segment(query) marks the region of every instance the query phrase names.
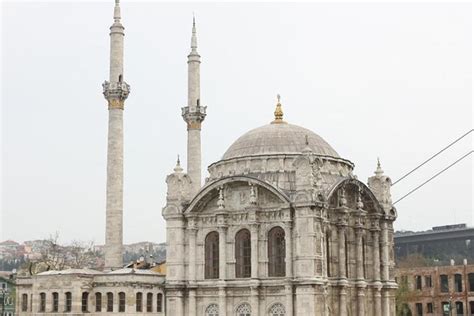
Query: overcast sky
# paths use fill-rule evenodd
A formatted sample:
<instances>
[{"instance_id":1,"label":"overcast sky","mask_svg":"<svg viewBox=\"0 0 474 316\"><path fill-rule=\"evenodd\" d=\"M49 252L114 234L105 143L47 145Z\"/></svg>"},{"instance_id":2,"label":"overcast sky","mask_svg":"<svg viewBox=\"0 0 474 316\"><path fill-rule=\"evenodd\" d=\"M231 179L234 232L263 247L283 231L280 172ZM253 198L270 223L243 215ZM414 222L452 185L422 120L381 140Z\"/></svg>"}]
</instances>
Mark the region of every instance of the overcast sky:
<instances>
[{"instance_id":1,"label":"overcast sky","mask_svg":"<svg viewBox=\"0 0 474 316\"><path fill-rule=\"evenodd\" d=\"M125 29L125 78L132 90L125 106L125 153L124 242L165 241L165 223L161 215L166 193L165 177L174 167L177 153L181 154L185 166L186 126L180 115L180 108L186 105L187 66L193 10L197 20L199 51L202 57L201 101L209 111L202 130L203 168L218 160L235 139L250 129L269 123L272 119L277 93L281 94L285 120L308 128L320 135L343 157L355 163L355 174L364 182L372 175L379 156L385 172L395 180L468 130L472 128L472 12L470 3L453 4L369 3L364 4L286 3L226 3L216 4L142 3L122 1L122 12ZM113 0L100 3L4 3L2 18L2 216L0 239L28 240L47 237L57 231L65 242L75 239L104 243L107 118L107 108L100 84L108 78L109 28L112 22ZM399 215L395 229L424 230L439 225L458 223L473 224L473 155L396 205ZM470 135L434 161L393 187L392 194L394 201L470 150L474 139Z\"/></svg>"}]
</instances>

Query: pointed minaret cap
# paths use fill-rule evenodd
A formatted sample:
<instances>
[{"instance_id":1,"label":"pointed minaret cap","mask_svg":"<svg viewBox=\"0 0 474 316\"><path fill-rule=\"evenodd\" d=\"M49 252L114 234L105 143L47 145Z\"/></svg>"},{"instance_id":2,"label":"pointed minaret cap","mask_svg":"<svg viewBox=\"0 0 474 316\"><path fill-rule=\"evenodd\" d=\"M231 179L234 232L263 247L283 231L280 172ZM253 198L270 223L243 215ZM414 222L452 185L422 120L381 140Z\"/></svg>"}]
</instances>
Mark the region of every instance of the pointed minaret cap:
<instances>
[{"instance_id":1,"label":"pointed minaret cap","mask_svg":"<svg viewBox=\"0 0 474 316\"><path fill-rule=\"evenodd\" d=\"M377 177L378 175L378 177L383 175L384 172L381 167L380 160L381 159L377 158L377 168L375 172L374 172Z\"/></svg>"},{"instance_id":2,"label":"pointed minaret cap","mask_svg":"<svg viewBox=\"0 0 474 316\"><path fill-rule=\"evenodd\" d=\"M191 44L191 48L193 53L197 53L197 37L196 26L194 12L193 14L193 22L192 33Z\"/></svg>"},{"instance_id":3,"label":"pointed minaret cap","mask_svg":"<svg viewBox=\"0 0 474 316\"><path fill-rule=\"evenodd\" d=\"M180 158L178 154L177 159L177 160L175 168L173 169L175 173L182 173L183 170L180 164Z\"/></svg>"},{"instance_id":4,"label":"pointed minaret cap","mask_svg":"<svg viewBox=\"0 0 474 316\"><path fill-rule=\"evenodd\" d=\"M270 123L275 124L285 123L287 122L283 121L283 115L282 106L280 102L280 98L281 98L279 94L277 94L277 103L276 108L274 112L274 115L275 119Z\"/></svg>"},{"instance_id":5,"label":"pointed minaret cap","mask_svg":"<svg viewBox=\"0 0 474 316\"><path fill-rule=\"evenodd\" d=\"M115 0L114 15L114 22L119 23L120 23L121 18L120 5L120 0Z\"/></svg>"}]
</instances>

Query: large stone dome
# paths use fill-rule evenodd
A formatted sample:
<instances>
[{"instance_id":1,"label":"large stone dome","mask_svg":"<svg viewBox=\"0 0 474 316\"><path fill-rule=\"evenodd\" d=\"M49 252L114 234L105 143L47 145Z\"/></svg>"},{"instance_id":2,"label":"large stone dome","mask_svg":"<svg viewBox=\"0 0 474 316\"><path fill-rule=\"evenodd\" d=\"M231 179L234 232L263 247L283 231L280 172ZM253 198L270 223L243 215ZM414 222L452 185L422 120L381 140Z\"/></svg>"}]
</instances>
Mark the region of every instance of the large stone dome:
<instances>
[{"instance_id":1,"label":"large stone dome","mask_svg":"<svg viewBox=\"0 0 474 316\"><path fill-rule=\"evenodd\" d=\"M340 158L337 152L323 139L312 131L302 127L284 122L273 123L251 130L236 140L228 149L223 156L223 160L235 158L273 154L299 154L307 147L306 140L307 136L309 146L314 154L336 158Z\"/></svg>"}]
</instances>

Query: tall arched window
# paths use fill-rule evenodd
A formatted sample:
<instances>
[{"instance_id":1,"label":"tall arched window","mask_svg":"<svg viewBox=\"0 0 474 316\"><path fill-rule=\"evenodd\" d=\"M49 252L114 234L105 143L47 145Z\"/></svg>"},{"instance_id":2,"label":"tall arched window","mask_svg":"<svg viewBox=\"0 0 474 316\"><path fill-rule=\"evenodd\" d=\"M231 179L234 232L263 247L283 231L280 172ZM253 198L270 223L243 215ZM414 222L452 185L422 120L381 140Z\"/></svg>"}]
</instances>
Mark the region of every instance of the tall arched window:
<instances>
[{"instance_id":1,"label":"tall arched window","mask_svg":"<svg viewBox=\"0 0 474 316\"><path fill-rule=\"evenodd\" d=\"M219 278L219 234L215 231L208 234L205 239L205 279L214 279Z\"/></svg>"},{"instance_id":2,"label":"tall arched window","mask_svg":"<svg viewBox=\"0 0 474 316\"><path fill-rule=\"evenodd\" d=\"M87 292L83 292L82 295L81 308L82 312L87 312L88 310L88 303L89 293Z\"/></svg>"},{"instance_id":3,"label":"tall arched window","mask_svg":"<svg viewBox=\"0 0 474 316\"><path fill-rule=\"evenodd\" d=\"M235 241L235 258L236 262L235 271L236 278L247 278L251 276L251 237L250 232L246 229L242 229L236 234Z\"/></svg>"},{"instance_id":4,"label":"tall arched window","mask_svg":"<svg viewBox=\"0 0 474 316\"><path fill-rule=\"evenodd\" d=\"M52 305L52 312L58 312L59 310L59 296L58 292L53 292L52 295L52 300L53 298Z\"/></svg>"},{"instance_id":5,"label":"tall arched window","mask_svg":"<svg viewBox=\"0 0 474 316\"><path fill-rule=\"evenodd\" d=\"M71 312L72 310L72 293L70 292L66 292L65 295L65 312Z\"/></svg>"},{"instance_id":6,"label":"tall arched window","mask_svg":"<svg viewBox=\"0 0 474 316\"><path fill-rule=\"evenodd\" d=\"M102 294L100 293L95 293L95 311L97 312L101 312L102 310Z\"/></svg>"},{"instance_id":7,"label":"tall arched window","mask_svg":"<svg viewBox=\"0 0 474 316\"><path fill-rule=\"evenodd\" d=\"M217 304L211 304L206 308L205 315L206 316L219 316L219 309Z\"/></svg>"},{"instance_id":8,"label":"tall arched window","mask_svg":"<svg viewBox=\"0 0 474 316\"><path fill-rule=\"evenodd\" d=\"M26 294L22 294L21 308L22 312L26 312L28 307L28 295Z\"/></svg>"},{"instance_id":9,"label":"tall arched window","mask_svg":"<svg viewBox=\"0 0 474 316\"><path fill-rule=\"evenodd\" d=\"M280 303L276 303L274 304L273 304L269 311L269 315L272 316L285 316L285 310L284 306Z\"/></svg>"},{"instance_id":10,"label":"tall arched window","mask_svg":"<svg viewBox=\"0 0 474 316\"><path fill-rule=\"evenodd\" d=\"M41 312L45 312L46 308L46 293L40 293L40 301L39 310L37 311Z\"/></svg>"},{"instance_id":11,"label":"tall arched window","mask_svg":"<svg viewBox=\"0 0 474 316\"><path fill-rule=\"evenodd\" d=\"M126 294L123 292L119 292L119 306L118 311L121 312L125 312L126 307Z\"/></svg>"},{"instance_id":12,"label":"tall arched window","mask_svg":"<svg viewBox=\"0 0 474 316\"><path fill-rule=\"evenodd\" d=\"M326 267L327 275L328 277L332 276L331 271L331 238L330 231L326 231L326 255L325 253L326 259Z\"/></svg>"},{"instance_id":13,"label":"tall arched window","mask_svg":"<svg viewBox=\"0 0 474 316\"><path fill-rule=\"evenodd\" d=\"M269 231L268 236L268 247L269 271L269 276L278 277L285 276L285 234L284 230L280 227L274 227Z\"/></svg>"},{"instance_id":14,"label":"tall arched window","mask_svg":"<svg viewBox=\"0 0 474 316\"><path fill-rule=\"evenodd\" d=\"M163 295L162 293L158 293L157 298L157 312L162 312L163 310Z\"/></svg>"},{"instance_id":15,"label":"tall arched window","mask_svg":"<svg viewBox=\"0 0 474 316\"><path fill-rule=\"evenodd\" d=\"M142 312L143 296L144 295L140 292L136 293L136 311L138 312Z\"/></svg>"},{"instance_id":16,"label":"tall arched window","mask_svg":"<svg viewBox=\"0 0 474 316\"><path fill-rule=\"evenodd\" d=\"M346 278L349 278L349 259L348 242L347 235L348 234L344 233L345 237L344 243L345 242L344 246L345 258L345 274Z\"/></svg>"},{"instance_id":17,"label":"tall arched window","mask_svg":"<svg viewBox=\"0 0 474 316\"><path fill-rule=\"evenodd\" d=\"M153 302L152 304L153 298L153 293L147 293L146 307L146 311L148 312L152 312L153 311L152 306Z\"/></svg>"},{"instance_id":18,"label":"tall arched window","mask_svg":"<svg viewBox=\"0 0 474 316\"><path fill-rule=\"evenodd\" d=\"M366 269L366 242L364 237L362 237L362 258L363 276L365 280L367 278Z\"/></svg>"},{"instance_id":19,"label":"tall arched window","mask_svg":"<svg viewBox=\"0 0 474 316\"><path fill-rule=\"evenodd\" d=\"M251 307L248 303L244 303L240 305L239 305L236 310L236 315L239 316L251 316Z\"/></svg>"},{"instance_id":20,"label":"tall arched window","mask_svg":"<svg viewBox=\"0 0 474 316\"><path fill-rule=\"evenodd\" d=\"M113 294L112 292L108 292L107 295L107 312L113 312Z\"/></svg>"}]
</instances>

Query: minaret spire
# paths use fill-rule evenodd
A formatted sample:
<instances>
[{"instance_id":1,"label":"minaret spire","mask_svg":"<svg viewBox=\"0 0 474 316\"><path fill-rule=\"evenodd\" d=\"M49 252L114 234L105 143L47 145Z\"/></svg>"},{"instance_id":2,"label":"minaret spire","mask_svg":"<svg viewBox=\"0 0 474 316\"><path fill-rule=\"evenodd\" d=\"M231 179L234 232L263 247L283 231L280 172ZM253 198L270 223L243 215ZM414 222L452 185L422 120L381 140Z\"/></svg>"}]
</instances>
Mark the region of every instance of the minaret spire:
<instances>
[{"instance_id":1,"label":"minaret spire","mask_svg":"<svg viewBox=\"0 0 474 316\"><path fill-rule=\"evenodd\" d=\"M108 103L109 116L108 121L107 173L106 202L106 229L105 252L105 270L111 270L118 269L123 267L123 160L123 117L124 103L129 94L130 88L123 78L123 60L124 28L121 22L120 4L119 0L115 0L114 15L114 22L110 28L110 56L109 81L103 82L103 93Z\"/></svg>"},{"instance_id":2,"label":"minaret spire","mask_svg":"<svg viewBox=\"0 0 474 316\"><path fill-rule=\"evenodd\" d=\"M182 108L182 116L187 125L188 136L187 143L187 172L192 182L192 193L195 194L200 190L201 186L201 124L204 120L206 116L206 107L201 105L200 98L200 56L197 50L197 36L195 18L193 15L193 21L191 41L191 51L188 57L188 105Z\"/></svg>"}]
</instances>

